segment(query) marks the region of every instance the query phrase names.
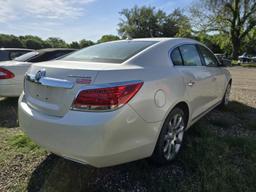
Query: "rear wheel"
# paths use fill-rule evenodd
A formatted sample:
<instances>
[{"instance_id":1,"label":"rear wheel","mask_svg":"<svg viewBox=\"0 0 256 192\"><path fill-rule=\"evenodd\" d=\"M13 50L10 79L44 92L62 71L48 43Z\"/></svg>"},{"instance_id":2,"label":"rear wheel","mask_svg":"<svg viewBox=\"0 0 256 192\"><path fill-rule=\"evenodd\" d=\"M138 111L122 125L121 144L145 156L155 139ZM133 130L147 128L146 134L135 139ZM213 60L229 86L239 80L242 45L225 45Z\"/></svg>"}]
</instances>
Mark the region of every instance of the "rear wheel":
<instances>
[{"instance_id":1,"label":"rear wheel","mask_svg":"<svg viewBox=\"0 0 256 192\"><path fill-rule=\"evenodd\" d=\"M178 107L175 107L168 116L164 124L159 136L153 155L151 156L151 160L156 163L159 164L166 164L172 161L176 156L180 150L182 144L186 123L186 117L183 110Z\"/></svg>"}]
</instances>

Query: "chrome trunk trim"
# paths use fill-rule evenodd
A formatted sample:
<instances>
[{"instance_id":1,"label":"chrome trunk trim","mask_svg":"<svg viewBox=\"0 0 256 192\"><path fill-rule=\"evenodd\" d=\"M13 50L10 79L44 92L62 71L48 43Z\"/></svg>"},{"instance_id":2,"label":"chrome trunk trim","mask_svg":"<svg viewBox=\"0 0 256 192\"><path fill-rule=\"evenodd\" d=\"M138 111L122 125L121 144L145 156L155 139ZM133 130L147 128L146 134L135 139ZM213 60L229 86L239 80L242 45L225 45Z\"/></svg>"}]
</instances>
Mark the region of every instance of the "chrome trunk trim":
<instances>
[{"instance_id":1,"label":"chrome trunk trim","mask_svg":"<svg viewBox=\"0 0 256 192\"><path fill-rule=\"evenodd\" d=\"M25 75L25 79L28 81L45 86L57 88L72 89L74 86L74 82L68 81L68 80L52 78L50 77L45 77L45 76L40 78L40 79L37 80L36 77L36 75L26 73Z\"/></svg>"}]
</instances>

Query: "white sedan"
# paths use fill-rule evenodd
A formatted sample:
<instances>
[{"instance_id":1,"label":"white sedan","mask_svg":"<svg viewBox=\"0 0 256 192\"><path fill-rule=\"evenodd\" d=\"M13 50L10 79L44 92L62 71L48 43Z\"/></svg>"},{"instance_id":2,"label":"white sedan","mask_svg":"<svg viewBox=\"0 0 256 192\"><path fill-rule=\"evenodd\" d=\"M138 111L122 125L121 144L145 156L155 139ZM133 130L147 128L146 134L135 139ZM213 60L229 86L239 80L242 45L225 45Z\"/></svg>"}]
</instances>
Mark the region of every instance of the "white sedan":
<instances>
[{"instance_id":1,"label":"white sedan","mask_svg":"<svg viewBox=\"0 0 256 192\"><path fill-rule=\"evenodd\" d=\"M48 150L67 159L97 167L106 167L149 157L157 164L166 164L173 160L179 151L182 144L184 132L204 115L219 105L227 105L232 81L230 74L217 60L213 53L205 46L194 40L178 38L152 38L142 39L126 40L104 43L86 48L69 55L60 60L33 64L26 74L24 91L19 100L19 120L21 128L36 142Z\"/></svg>"},{"instance_id":2,"label":"white sedan","mask_svg":"<svg viewBox=\"0 0 256 192\"><path fill-rule=\"evenodd\" d=\"M0 97L19 97L23 90L23 84L24 76L30 65L36 62L48 61L49 60L55 59L62 56L74 51L76 49L70 49L53 48L49 49L42 49L37 51L33 51L25 54L14 59L15 60L0 62Z\"/></svg>"}]
</instances>

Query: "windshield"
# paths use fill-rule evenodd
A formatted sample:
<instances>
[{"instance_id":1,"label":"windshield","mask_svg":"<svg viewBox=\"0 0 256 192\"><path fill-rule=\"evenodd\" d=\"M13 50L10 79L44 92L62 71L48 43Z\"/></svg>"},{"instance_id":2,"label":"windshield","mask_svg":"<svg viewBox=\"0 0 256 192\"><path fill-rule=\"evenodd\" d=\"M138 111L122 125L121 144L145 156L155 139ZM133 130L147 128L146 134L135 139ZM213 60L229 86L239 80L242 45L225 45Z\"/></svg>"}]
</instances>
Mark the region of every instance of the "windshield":
<instances>
[{"instance_id":1,"label":"windshield","mask_svg":"<svg viewBox=\"0 0 256 192\"><path fill-rule=\"evenodd\" d=\"M17 61L24 62L30 59L31 58L32 58L40 53L37 52L35 51L32 52L30 52L15 58L14 60Z\"/></svg>"},{"instance_id":2,"label":"windshield","mask_svg":"<svg viewBox=\"0 0 256 192\"><path fill-rule=\"evenodd\" d=\"M119 41L117 42L112 42L104 43L88 47L81 50L75 52L63 58L62 59L62 60L75 61L85 61L96 62L117 63L121 63L148 47L158 42L159 41Z\"/></svg>"}]
</instances>

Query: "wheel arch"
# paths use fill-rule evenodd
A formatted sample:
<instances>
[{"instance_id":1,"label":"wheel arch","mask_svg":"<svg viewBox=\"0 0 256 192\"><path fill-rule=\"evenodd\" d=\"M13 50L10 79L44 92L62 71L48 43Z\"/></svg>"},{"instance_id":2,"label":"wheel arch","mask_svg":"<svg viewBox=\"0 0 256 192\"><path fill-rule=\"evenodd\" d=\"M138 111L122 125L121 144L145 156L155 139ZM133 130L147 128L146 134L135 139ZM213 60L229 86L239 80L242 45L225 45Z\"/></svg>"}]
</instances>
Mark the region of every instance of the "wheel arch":
<instances>
[{"instance_id":1,"label":"wheel arch","mask_svg":"<svg viewBox=\"0 0 256 192\"><path fill-rule=\"evenodd\" d=\"M166 114L163 120L160 131L159 133L160 133L163 126L170 113L171 113L174 108L178 107L182 109L184 111L186 119L186 126L188 126L190 118L190 108L187 102L185 101L179 101L177 102L171 106L167 113Z\"/></svg>"},{"instance_id":2,"label":"wheel arch","mask_svg":"<svg viewBox=\"0 0 256 192\"><path fill-rule=\"evenodd\" d=\"M185 115L186 121L186 127L188 124L190 111L189 106L185 101L180 101L182 102L177 103L172 109L169 113L175 108L178 107L182 109Z\"/></svg>"},{"instance_id":3,"label":"wheel arch","mask_svg":"<svg viewBox=\"0 0 256 192\"><path fill-rule=\"evenodd\" d=\"M232 79L231 77L228 83L229 84L233 85L232 84Z\"/></svg>"}]
</instances>

